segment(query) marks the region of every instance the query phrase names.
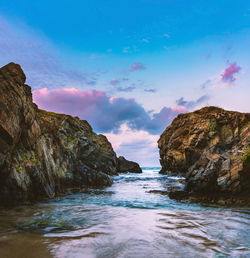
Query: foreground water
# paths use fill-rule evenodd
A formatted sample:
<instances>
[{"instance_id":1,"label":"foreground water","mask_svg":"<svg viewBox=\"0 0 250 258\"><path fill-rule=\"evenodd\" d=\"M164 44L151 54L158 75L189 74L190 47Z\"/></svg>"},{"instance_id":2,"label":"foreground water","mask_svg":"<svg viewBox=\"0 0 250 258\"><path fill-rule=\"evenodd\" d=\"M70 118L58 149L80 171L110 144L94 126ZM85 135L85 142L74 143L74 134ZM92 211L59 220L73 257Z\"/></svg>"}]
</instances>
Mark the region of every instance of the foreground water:
<instances>
[{"instance_id":1,"label":"foreground water","mask_svg":"<svg viewBox=\"0 0 250 258\"><path fill-rule=\"evenodd\" d=\"M250 257L250 208L214 207L170 200L167 195L150 193L150 190L162 190L166 191L174 187L182 187L181 181L177 178L160 175L157 168L143 168L143 174L125 174L114 178L114 186L101 190L93 190L83 193L66 196L31 206L20 206L13 209L0 209L0 257L8 258L51 257L98 257L102 258L109 257L142 257L146 258L151 257L242 257Z\"/></svg>"}]
</instances>

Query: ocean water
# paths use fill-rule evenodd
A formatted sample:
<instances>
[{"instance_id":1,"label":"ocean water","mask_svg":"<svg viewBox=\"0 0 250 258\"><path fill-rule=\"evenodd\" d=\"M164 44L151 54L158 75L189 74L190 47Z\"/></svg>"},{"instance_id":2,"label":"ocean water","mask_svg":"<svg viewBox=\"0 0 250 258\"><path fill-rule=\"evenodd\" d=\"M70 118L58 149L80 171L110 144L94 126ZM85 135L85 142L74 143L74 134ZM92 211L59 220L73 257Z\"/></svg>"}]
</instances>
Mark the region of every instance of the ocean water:
<instances>
[{"instance_id":1,"label":"ocean water","mask_svg":"<svg viewBox=\"0 0 250 258\"><path fill-rule=\"evenodd\" d=\"M205 206L184 201L180 202L169 199L167 194L152 193L151 190L168 191L172 188L179 189L183 188L182 179L159 174L159 168L143 168L143 174L124 174L114 177L114 185L108 188L91 190L81 193L64 196L46 202L0 210L0 258L59 257L86 257L111 258L126 257L130 258L139 257L147 258L152 257L159 258L164 257L250 257L250 208L223 207L217 206Z\"/></svg>"}]
</instances>

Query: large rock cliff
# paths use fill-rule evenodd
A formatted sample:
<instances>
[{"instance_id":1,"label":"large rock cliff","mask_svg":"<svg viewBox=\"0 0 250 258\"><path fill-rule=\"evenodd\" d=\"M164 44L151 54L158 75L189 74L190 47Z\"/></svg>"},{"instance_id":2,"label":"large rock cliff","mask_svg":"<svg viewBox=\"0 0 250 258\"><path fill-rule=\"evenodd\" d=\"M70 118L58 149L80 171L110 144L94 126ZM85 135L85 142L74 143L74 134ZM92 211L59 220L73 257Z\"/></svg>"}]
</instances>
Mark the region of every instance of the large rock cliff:
<instances>
[{"instance_id":1,"label":"large rock cliff","mask_svg":"<svg viewBox=\"0 0 250 258\"><path fill-rule=\"evenodd\" d=\"M159 139L158 144L160 151L160 160L162 167L161 173L166 173L182 175L186 177L186 182L185 191L180 193L173 193L169 196L175 198L185 198L192 195L197 196L214 201L224 199L230 199L232 203L234 198L246 200L250 200L250 114L228 111L215 107L206 107L194 112L185 114L180 114L163 133Z\"/></svg>"},{"instance_id":2,"label":"large rock cliff","mask_svg":"<svg viewBox=\"0 0 250 258\"><path fill-rule=\"evenodd\" d=\"M111 175L117 174L118 159L111 145L105 136L94 133L88 122L72 116L39 110L32 100L31 88L25 84L26 77L19 65L12 63L0 68L0 203L13 203L21 201L35 200L45 197L51 197L64 192L68 189L73 188L110 186L112 183Z\"/></svg>"}]
</instances>

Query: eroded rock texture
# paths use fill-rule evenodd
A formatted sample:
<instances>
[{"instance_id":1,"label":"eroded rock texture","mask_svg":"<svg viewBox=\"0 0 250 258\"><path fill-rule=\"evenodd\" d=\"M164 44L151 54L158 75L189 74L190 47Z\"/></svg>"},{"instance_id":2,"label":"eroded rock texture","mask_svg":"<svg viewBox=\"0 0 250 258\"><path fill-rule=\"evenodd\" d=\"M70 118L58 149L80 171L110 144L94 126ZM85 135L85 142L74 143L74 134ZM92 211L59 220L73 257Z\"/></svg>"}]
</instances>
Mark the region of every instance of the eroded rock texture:
<instances>
[{"instance_id":1,"label":"eroded rock texture","mask_svg":"<svg viewBox=\"0 0 250 258\"><path fill-rule=\"evenodd\" d=\"M181 198L186 194L194 193L206 196L210 196L213 200L221 197L230 198L239 197L250 200L250 114L228 111L215 107L206 107L194 112L185 114L180 114L163 133L158 142L162 168L161 173L168 173L182 175L186 177L186 184L185 193L178 193Z\"/></svg>"},{"instance_id":2,"label":"eroded rock texture","mask_svg":"<svg viewBox=\"0 0 250 258\"><path fill-rule=\"evenodd\" d=\"M45 197L52 197L70 188L93 187L110 186L112 183L111 175L117 174L117 157L111 145L105 136L95 134L87 121L83 121L76 117L39 110L32 100L31 88L25 84L26 77L19 65L12 63L0 68L0 203L12 203L29 200L35 200Z\"/></svg>"}]
</instances>

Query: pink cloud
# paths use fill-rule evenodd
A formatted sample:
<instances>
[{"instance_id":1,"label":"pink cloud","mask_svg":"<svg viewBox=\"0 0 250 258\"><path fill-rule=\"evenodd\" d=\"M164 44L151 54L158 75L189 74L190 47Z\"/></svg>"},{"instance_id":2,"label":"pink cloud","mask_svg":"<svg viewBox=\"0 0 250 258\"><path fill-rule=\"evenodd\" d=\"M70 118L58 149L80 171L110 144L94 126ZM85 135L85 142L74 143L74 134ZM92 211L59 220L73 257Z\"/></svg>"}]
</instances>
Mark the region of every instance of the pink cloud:
<instances>
[{"instance_id":1,"label":"pink cloud","mask_svg":"<svg viewBox=\"0 0 250 258\"><path fill-rule=\"evenodd\" d=\"M188 112L187 108L176 106L178 107L173 107L171 108L172 110L173 111L181 113L184 113Z\"/></svg>"},{"instance_id":2,"label":"pink cloud","mask_svg":"<svg viewBox=\"0 0 250 258\"><path fill-rule=\"evenodd\" d=\"M106 133L107 138L112 142L112 145L116 152L118 156L125 156L129 159L136 161L141 165L146 166L159 166L158 159L159 161L159 152L157 144L157 140L159 139L159 135L153 135L145 131L141 130L135 131L128 127L126 123L123 123L119 129L118 134L110 133Z\"/></svg>"},{"instance_id":3,"label":"pink cloud","mask_svg":"<svg viewBox=\"0 0 250 258\"><path fill-rule=\"evenodd\" d=\"M121 82L120 81L116 79L112 79L110 82L111 85L117 85Z\"/></svg>"},{"instance_id":4,"label":"pink cloud","mask_svg":"<svg viewBox=\"0 0 250 258\"><path fill-rule=\"evenodd\" d=\"M237 80L237 77L236 79L235 74L239 73L239 72L241 69L241 67L237 65L237 63L235 62L233 63L227 68L225 70L221 75L221 80L224 82L231 84Z\"/></svg>"},{"instance_id":5,"label":"pink cloud","mask_svg":"<svg viewBox=\"0 0 250 258\"><path fill-rule=\"evenodd\" d=\"M64 88L60 89L50 90L46 88L41 89L33 91L33 96L34 102L40 107L38 108L49 110L60 113L66 113L71 115L85 117L89 117L90 113L95 111L97 103L101 103L103 101L110 101L106 97L104 92L96 90L81 91L75 88Z\"/></svg>"},{"instance_id":6,"label":"pink cloud","mask_svg":"<svg viewBox=\"0 0 250 258\"><path fill-rule=\"evenodd\" d=\"M130 69L130 72L132 72L140 70L145 70L146 69L145 65L140 62L134 62L134 65L133 63Z\"/></svg>"},{"instance_id":7,"label":"pink cloud","mask_svg":"<svg viewBox=\"0 0 250 258\"><path fill-rule=\"evenodd\" d=\"M130 128L136 130L143 130L148 132L151 134L160 134L165 128L165 127L171 123L172 119L180 113L187 111L183 108L177 108L165 107L158 113L154 113L151 118L150 112L148 112L139 104L133 99L129 99L117 97L109 97L104 91L95 90L81 91L75 88L65 88L52 90L45 88L37 90L33 90L33 97L34 101L38 106L39 108L60 113L64 113L80 117L80 118L88 121L93 127L97 131L102 133L107 132L117 131L123 123L127 123Z\"/></svg>"}]
</instances>

